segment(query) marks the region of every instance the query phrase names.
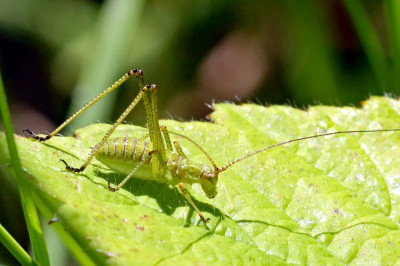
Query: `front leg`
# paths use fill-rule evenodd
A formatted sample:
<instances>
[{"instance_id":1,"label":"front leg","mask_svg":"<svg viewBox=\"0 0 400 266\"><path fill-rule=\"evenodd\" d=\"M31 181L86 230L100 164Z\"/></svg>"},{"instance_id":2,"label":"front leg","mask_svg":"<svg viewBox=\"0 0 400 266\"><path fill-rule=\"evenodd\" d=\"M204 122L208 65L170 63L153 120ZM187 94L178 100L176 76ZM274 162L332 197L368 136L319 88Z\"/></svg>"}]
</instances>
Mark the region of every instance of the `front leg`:
<instances>
[{"instance_id":1,"label":"front leg","mask_svg":"<svg viewBox=\"0 0 400 266\"><path fill-rule=\"evenodd\" d=\"M183 183L179 183L178 186L183 195L186 199L192 206L198 214L201 219L204 223L208 223L210 220L210 218L208 218L206 219L198 208L193 201L186 192Z\"/></svg>"}]
</instances>

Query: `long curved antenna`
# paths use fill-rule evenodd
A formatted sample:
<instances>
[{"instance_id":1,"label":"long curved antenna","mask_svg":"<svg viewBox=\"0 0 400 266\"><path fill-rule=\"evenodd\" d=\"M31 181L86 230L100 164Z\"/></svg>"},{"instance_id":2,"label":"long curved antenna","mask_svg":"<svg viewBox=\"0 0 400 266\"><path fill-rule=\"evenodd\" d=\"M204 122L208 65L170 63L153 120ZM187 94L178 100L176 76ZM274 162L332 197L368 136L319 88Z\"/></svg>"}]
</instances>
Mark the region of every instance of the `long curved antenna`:
<instances>
[{"instance_id":1,"label":"long curved antenna","mask_svg":"<svg viewBox=\"0 0 400 266\"><path fill-rule=\"evenodd\" d=\"M400 128L396 129L389 129L367 130L361 130L343 131L333 132L315 135L293 139L272 145L253 152L247 154L232 161L221 167L218 167L217 171L219 172L219 173L224 171L233 165L250 157L254 155L262 152L276 147L281 146L294 142L310 139L327 136L340 134L357 133L362 133L383 132L391 132L400 131Z\"/></svg>"},{"instance_id":2,"label":"long curved antenna","mask_svg":"<svg viewBox=\"0 0 400 266\"><path fill-rule=\"evenodd\" d=\"M219 169L215 162L207 152L196 142L190 138L186 136L179 133L168 130L168 132L181 137L184 138L189 141L193 144L200 150L202 151L211 163L214 168L217 173Z\"/></svg>"}]
</instances>

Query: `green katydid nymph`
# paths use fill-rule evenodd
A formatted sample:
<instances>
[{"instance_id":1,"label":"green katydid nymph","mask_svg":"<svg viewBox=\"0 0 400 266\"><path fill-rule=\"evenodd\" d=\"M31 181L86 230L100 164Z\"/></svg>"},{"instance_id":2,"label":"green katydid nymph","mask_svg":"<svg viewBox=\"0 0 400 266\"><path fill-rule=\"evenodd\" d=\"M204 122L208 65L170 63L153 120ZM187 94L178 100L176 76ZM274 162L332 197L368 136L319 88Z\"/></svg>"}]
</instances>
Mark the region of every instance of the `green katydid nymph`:
<instances>
[{"instance_id":1,"label":"green katydid nymph","mask_svg":"<svg viewBox=\"0 0 400 266\"><path fill-rule=\"evenodd\" d=\"M140 92L102 138L91 150L83 164L77 168L71 166L61 158L68 171L79 173L85 170L94 157L114 171L127 175L123 181L113 187L108 180L108 189L114 192L119 190L134 174L136 178L146 179L177 186L183 195L195 210L203 222L207 223L210 219L205 218L199 209L185 190L185 184L191 185L196 183L200 184L204 192L209 199L217 196L217 186L219 174L235 164L261 152L280 146L299 141L326 136L340 134L400 131L400 129L385 129L344 131L332 132L293 139L269 146L244 155L229 162L222 166L218 166L207 152L198 144L192 140L178 133L173 133L187 139L203 152L210 162L210 165L202 164L192 160L185 154L178 141L171 142L168 129L164 126L159 125L157 105L157 85L145 85L142 70L133 69L128 72L117 81L89 102L48 135L44 136L37 135L28 129L23 130L29 133L31 137L39 141L45 141L56 135L69 123L102 98L118 87L132 76L137 76L139 83ZM144 103L148 130L148 135L138 138L128 136L109 139L111 135L138 103L142 99Z\"/></svg>"}]
</instances>

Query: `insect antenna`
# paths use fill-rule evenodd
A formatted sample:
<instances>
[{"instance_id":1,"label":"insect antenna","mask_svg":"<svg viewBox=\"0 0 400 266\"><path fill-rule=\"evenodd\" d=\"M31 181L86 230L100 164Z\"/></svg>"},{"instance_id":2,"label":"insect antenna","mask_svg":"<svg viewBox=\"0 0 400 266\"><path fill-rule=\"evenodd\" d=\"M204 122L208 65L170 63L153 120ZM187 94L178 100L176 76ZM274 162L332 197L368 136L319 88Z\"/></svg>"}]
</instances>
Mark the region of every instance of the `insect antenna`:
<instances>
[{"instance_id":1,"label":"insect antenna","mask_svg":"<svg viewBox=\"0 0 400 266\"><path fill-rule=\"evenodd\" d=\"M217 166L215 162L207 152L196 142L190 138L184 135L180 134L179 133L168 130L168 132L181 137L184 138L189 141L196 146L199 150L203 152L204 154L208 159L211 163L216 173L217 172L218 172L219 167Z\"/></svg>"},{"instance_id":2,"label":"insect antenna","mask_svg":"<svg viewBox=\"0 0 400 266\"><path fill-rule=\"evenodd\" d=\"M391 132L400 131L400 128L396 129L389 129L367 130L360 130L344 131L340 131L321 134L314 135L305 137L301 137L296 139L293 139L279 143L271 145L256 151L246 154L241 157L235 159L223 166L217 169L218 173L222 172L226 170L233 165L250 157L254 155L265 151L276 147L285 145L290 143L316 138L327 136L340 134L361 133L385 132Z\"/></svg>"}]
</instances>

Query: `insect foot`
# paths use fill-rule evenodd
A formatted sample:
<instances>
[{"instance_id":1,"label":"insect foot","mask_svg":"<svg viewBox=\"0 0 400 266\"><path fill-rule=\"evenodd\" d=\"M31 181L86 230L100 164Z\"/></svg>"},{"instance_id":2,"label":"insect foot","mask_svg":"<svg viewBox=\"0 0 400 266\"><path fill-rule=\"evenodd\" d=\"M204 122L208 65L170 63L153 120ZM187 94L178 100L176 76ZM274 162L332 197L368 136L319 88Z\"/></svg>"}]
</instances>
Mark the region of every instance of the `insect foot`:
<instances>
[{"instance_id":1,"label":"insect foot","mask_svg":"<svg viewBox=\"0 0 400 266\"><path fill-rule=\"evenodd\" d=\"M39 141L45 141L49 139L51 137L48 135L44 137L41 137L37 135L30 130L26 128L22 130L24 131L22 132L26 132L31 135L30 136L30 137Z\"/></svg>"},{"instance_id":2,"label":"insect foot","mask_svg":"<svg viewBox=\"0 0 400 266\"><path fill-rule=\"evenodd\" d=\"M107 181L108 185L107 183L108 190L109 190L113 192L115 192L120 189L117 187L112 187L109 179L107 179Z\"/></svg>"},{"instance_id":3,"label":"insect foot","mask_svg":"<svg viewBox=\"0 0 400 266\"><path fill-rule=\"evenodd\" d=\"M66 167L66 171L67 170L71 172L77 173L82 172L85 168L86 167L76 168L72 167L67 164L65 160L61 159L59 160L64 163Z\"/></svg>"}]
</instances>

